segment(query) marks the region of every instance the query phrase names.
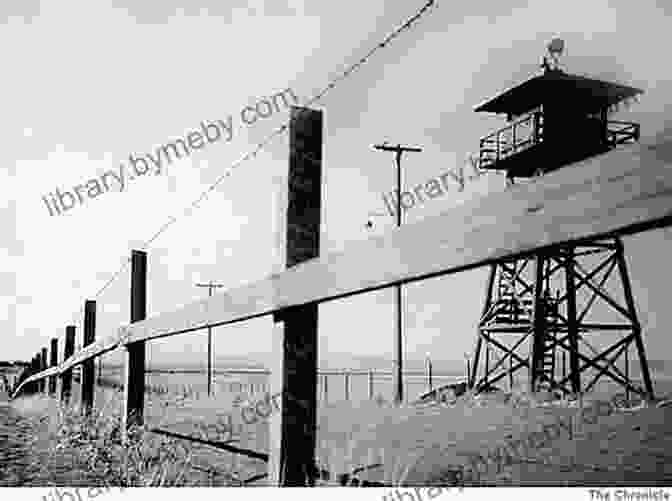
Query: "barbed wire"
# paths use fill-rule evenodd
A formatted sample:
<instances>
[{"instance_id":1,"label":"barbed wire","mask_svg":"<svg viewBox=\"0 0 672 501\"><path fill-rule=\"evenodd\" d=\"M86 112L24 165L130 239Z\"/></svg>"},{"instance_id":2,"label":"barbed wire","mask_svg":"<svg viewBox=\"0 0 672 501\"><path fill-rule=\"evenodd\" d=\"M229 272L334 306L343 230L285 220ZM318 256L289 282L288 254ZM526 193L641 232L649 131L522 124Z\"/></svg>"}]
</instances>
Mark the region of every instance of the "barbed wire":
<instances>
[{"instance_id":1,"label":"barbed wire","mask_svg":"<svg viewBox=\"0 0 672 501\"><path fill-rule=\"evenodd\" d=\"M222 174L205 190L183 210L180 217L172 216L141 246L141 250L146 251L153 242L182 217L190 215L222 182L226 177L230 176L231 172L245 162L254 158L262 151L276 138L288 130L292 123L298 116L291 117L288 122L277 128L253 148L231 164L226 171ZM428 0L418 11L371 49L359 60L349 66L341 73L327 84L316 94L301 106L307 107L319 101L338 84L349 77L364 65L379 51L386 47L389 43L405 31L409 29L429 11L435 4L437 0ZM126 258L121 266L93 296L93 300L97 300L102 293L125 271L131 261L130 257ZM312 161L317 161L300 152L292 151L298 153ZM83 311L82 307L75 315L79 315Z\"/></svg>"}]
</instances>

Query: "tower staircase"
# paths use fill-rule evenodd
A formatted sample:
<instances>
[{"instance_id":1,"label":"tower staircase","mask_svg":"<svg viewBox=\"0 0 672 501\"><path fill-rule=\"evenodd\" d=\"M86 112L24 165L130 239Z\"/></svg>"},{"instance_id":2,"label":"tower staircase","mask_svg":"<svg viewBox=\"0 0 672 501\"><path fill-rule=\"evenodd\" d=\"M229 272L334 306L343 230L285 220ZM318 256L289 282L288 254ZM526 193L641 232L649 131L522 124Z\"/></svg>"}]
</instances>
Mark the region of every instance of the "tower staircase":
<instances>
[{"instance_id":1,"label":"tower staircase","mask_svg":"<svg viewBox=\"0 0 672 501\"><path fill-rule=\"evenodd\" d=\"M558 327L559 323L558 310L558 302L556 298L552 298L547 290L541 301L541 309L543 313L545 326L542 346L542 353L540 354L541 366L539 372L539 382L537 388L541 390L552 390L557 388L556 377L556 349L558 338Z\"/></svg>"}]
</instances>

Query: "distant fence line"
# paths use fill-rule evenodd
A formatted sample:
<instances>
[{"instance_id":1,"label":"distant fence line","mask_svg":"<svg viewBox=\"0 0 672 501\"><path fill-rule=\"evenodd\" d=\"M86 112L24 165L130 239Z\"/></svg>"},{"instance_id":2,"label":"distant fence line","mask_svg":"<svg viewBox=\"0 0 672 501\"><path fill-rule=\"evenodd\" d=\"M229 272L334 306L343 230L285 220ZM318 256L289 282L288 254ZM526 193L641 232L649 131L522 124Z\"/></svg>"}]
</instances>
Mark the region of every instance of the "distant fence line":
<instances>
[{"instance_id":1,"label":"distant fence line","mask_svg":"<svg viewBox=\"0 0 672 501\"><path fill-rule=\"evenodd\" d=\"M376 392L375 382L392 380L395 375L394 371L386 370L345 369L341 370L318 370L318 387L317 396L318 400L327 403L329 399L329 388L343 388L338 393L343 394L346 401L351 400L353 384L352 378L366 376L368 381L368 399L373 400L381 394ZM411 384L411 377L416 379L413 383L417 384L426 383L426 390L430 391L441 386L440 381L447 381L454 382L465 378L464 376L452 372L438 373L434 372L430 375L427 371L409 370L402 373L407 384ZM165 395L174 394L201 399L202 394L208 396L205 391L194 390L193 385L177 382L173 384L145 384L145 391L151 394ZM222 381L216 385L225 392L253 394L270 392L270 382L236 381ZM272 374L266 369L225 369L213 371L214 375L258 375L268 377ZM192 369L148 369L145 374L188 375L205 375L202 370ZM98 385L114 388L118 390L123 390L123 384L119 381L108 376L98 377ZM341 384L337 381L330 385L328 381L329 377L343 378ZM114 366L114 370L122 368Z\"/></svg>"}]
</instances>

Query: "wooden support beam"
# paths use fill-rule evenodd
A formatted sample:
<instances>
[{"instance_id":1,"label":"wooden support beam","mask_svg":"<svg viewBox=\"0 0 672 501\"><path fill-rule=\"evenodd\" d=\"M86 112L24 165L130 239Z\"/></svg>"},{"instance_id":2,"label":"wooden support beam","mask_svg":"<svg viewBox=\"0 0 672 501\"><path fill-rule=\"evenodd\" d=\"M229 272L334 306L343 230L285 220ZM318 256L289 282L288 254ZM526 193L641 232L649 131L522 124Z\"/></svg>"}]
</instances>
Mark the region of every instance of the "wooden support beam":
<instances>
[{"instance_id":1,"label":"wooden support beam","mask_svg":"<svg viewBox=\"0 0 672 501\"><path fill-rule=\"evenodd\" d=\"M41 349L41 357L40 361L41 365L41 371L46 371L48 364L48 354L47 356L48 351L46 347ZM48 389L47 386L47 381L46 377L42 377L40 381L40 393L46 393Z\"/></svg>"},{"instance_id":2,"label":"wooden support beam","mask_svg":"<svg viewBox=\"0 0 672 501\"><path fill-rule=\"evenodd\" d=\"M132 425L142 425L144 421L145 358L146 353L145 340L125 345L125 356L124 407L122 415L124 432ZM131 324L146 318L146 291L147 255L145 251L133 250L131 262Z\"/></svg>"},{"instance_id":3,"label":"wooden support beam","mask_svg":"<svg viewBox=\"0 0 672 501\"><path fill-rule=\"evenodd\" d=\"M94 404L95 382L95 359L91 358L84 361L82 365L82 375L81 392L82 406L86 413L91 413ZM96 332L96 302L92 300L85 301L83 342L84 348L91 345L95 342Z\"/></svg>"},{"instance_id":4,"label":"wooden support beam","mask_svg":"<svg viewBox=\"0 0 672 501\"><path fill-rule=\"evenodd\" d=\"M270 434L270 466L269 477L272 484L282 486L297 486L314 485L314 477L317 413L317 354L318 306L315 302L284 309L274 314L275 328L273 346L276 358L272 368L271 384L273 394L282 393L280 410L271 417ZM318 257L319 251L322 178L321 174L323 117L321 111L293 107L291 112L289 169L288 178L288 195L279 211L286 212L285 221L280 220L278 243L285 248L280 250L287 268L298 267L302 262Z\"/></svg>"},{"instance_id":5,"label":"wooden support beam","mask_svg":"<svg viewBox=\"0 0 672 501\"><path fill-rule=\"evenodd\" d=\"M621 348L616 352L616 354L610 357L605 357L606 363L603 368L594 375L592 379L585 387L584 393L589 393L593 386L599 381L600 377L604 374L609 370L611 366L615 367L615 363L618 358L627 350L629 346L632 341L628 340L622 344ZM620 376L623 377L624 375L618 371ZM628 380L624 378L626 381Z\"/></svg>"},{"instance_id":6,"label":"wooden support beam","mask_svg":"<svg viewBox=\"0 0 672 501\"><path fill-rule=\"evenodd\" d=\"M630 346L629 343L625 352L624 362L625 368L624 366L625 372L625 379L629 381L629 356ZM630 400L630 392L629 388L626 387L626 401L629 402Z\"/></svg>"},{"instance_id":7,"label":"wooden support beam","mask_svg":"<svg viewBox=\"0 0 672 501\"><path fill-rule=\"evenodd\" d=\"M349 371L345 371L344 375L345 395L345 400L348 401L350 400L350 375Z\"/></svg>"},{"instance_id":8,"label":"wooden support beam","mask_svg":"<svg viewBox=\"0 0 672 501\"><path fill-rule=\"evenodd\" d=\"M317 419L317 380L316 376L317 362L317 339L318 305L309 305L289 309L275 315L276 328L275 337L281 334L284 339L283 374L281 407L279 413L271 418L271 467L277 471L271 471L271 480L278 486L298 486L313 485L314 479L312 475L315 454ZM276 454L278 459L273 459Z\"/></svg>"},{"instance_id":9,"label":"wooden support beam","mask_svg":"<svg viewBox=\"0 0 672 501\"><path fill-rule=\"evenodd\" d=\"M36 373L39 369L39 363L36 355L35 354L31 360L29 371L29 377ZM37 393L36 382L29 382L22 384L26 392L31 393ZM13 387L13 397L18 396L19 391L19 387Z\"/></svg>"},{"instance_id":10,"label":"wooden support beam","mask_svg":"<svg viewBox=\"0 0 672 501\"><path fill-rule=\"evenodd\" d=\"M486 388L488 387L488 380L490 373L490 340L485 336L486 341L485 346L485 361L484 368L485 372L483 380Z\"/></svg>"},{"instance_id":11,"label":"wooden support beam","mask_svg":"<svg viewBox=\"0 0 672 501\"><path fill-rule=\"evenodd\" d=\"M580 393L581 389L581 375L579 369L579 359L577 355L579 348L578 342L579 336L577 314L575 275L574 265L575 261L575 247L570 245L566 248L565 263L565 280L567 300L567 320L568 338L571 349L569 357L570 359L570 378L572 391L575 395Z\"/></svg>"},{"instance_id":12,"label":"wooden support beam","mask_svg":"<svg viewBox=\"0 0 672 501\"><path fill-rule=\"evenodd\" d=\"M581 353L577 353L579 358L585 364L579 368L581 372L590 367L602 372L603 367L597 364L597 362L607 358L609 354L619 348L622 344L632 341L631 336L627 336L599 354L592 359L590 359ZM616 375L611 372L607 371L602 374L607 376L620 385L627 388L628 386L633 391L639 394L642 392L633 386L620 375ZM565 338L558 344L566 350L570 352L571 348L569 345L565 344L566 338ZM560 385L565 385L567 377L559 382ZM610 364L608 360L606 364Z\"/></svg>"},{"instance_id":13,"label":"wooden support beam","mask_svg":"<svg viewBox=\"0 0 672 501\"><path fill-rule=\"evenodd\" d=\"M394 363L393 361L395 375L394 380L394 402L398 405L402 405L404 401L404 387L403 372L404 360L403 323L404 297L401 285L399 284L393 288L395 297L394 306L395 321L394 338Z\"/></svg>"},{"instance_id":14,"label":"wooden support beam","mask_svg":"<svg viewBox=\"0 0 672 501\"><path fill-rule=\"evenodd\" d=\"M58 338L51 338L50 355L50 367L54 368L58 366ZM49 394L52 396L56 395L57 387L57 375L53 375L49 377Z\"/></svg>"},{"instance_id":15,"label":"wooden support beam","mask_svg":"<svg viewBox=\"0 0 672 501\"><path fill-rule=\"evenodd\" d=\"M39 372L40 368L40 363L39 352L33 357L32 368L32 374L29 378L33 375ZM39 384L36 380L25 384L29 384L28 391L32 393L36 393L39 392ZM20 387L14 390L16 395L18 395Z\"/></svg>"},{"instance_id":16,"label":"wooden support beam","mask_svg":"<svg viewBox=\"0 0 672 501\"><path fill-rule=\"evenodd\" d=\"M513 391L514 384L513 379L513 359L511 355L509 353L508 360L509 364L508 371L509 380L508 385L509 389L509 393L512 393Z\"/></svg>"},{"instance_id":17,"label":"wooden support beam","mask_svg":"<svg viewBox=\"0 0 672 501\"><path fill-rule=\"evenodd\" d=\"M616 256L621 277L623 289L630 316L632 317L634 338L639 357L642 375L648 400L653 401L654 397L653 386L651 380L642 337L641 325L639 322L626 264L623 244L621 238L616 238Z\"/></svg>"},{"instance_id":18,"label":"wooden support beam","mask_svg":"<svg viewBox=\"0 0 672 501\"><path fill-rule=\"evenodd\" d=\"M369 370L369 400L373 401L374 397L374 375L373 370ZM430 392L431 390L431 368L430 370Z\"/></svg>"},{"instance_id":19,"label":"wooden support beam","mask_svg":"<svg viewBox=\"0 0 672 501\"><path fill-rule=\"evenodd\" d=\"M536 392L538 380L543 369L543 359L545 348L546 324L546 310L542 295L544 283L544 277L543 268L546 260L543 253L540 252L535 255L535 273L533 323L533 332L529 387L529 392Z\"/></svg>"},{"instance_id":20,"label":"wooden support beam","mask_svg":"<svg viewBox=\"0 0 672 501\"><path fill-rule=\"evenodd\" d=\"M488 312L491 307L494 283L497 268L495 264L491 264L489 267L489 272L486 287L486 295L484 299L481 316L481 320ZM468 375L468 385L470 389L473 389L476 381L478 371L478 367L482 342L480 325L477 329L477 340L473 355L473 365L470 369L471 371Z\"/></svg>"},{"instance_id":21,"label":"wooden support beam","mask_svg":"<svg viewBox=\"0 0 672 501\"><path fill-rule=\"evenodd\" d=\"M519 337L519 339L513 344L511 348L504 346L503 344L495 343L491 336L490 332L481 334L489 345L491 341L494 348L497 348L504 351L504 355L500 357L495 365L492 369L486 370L486 381L487 379L487 375L494 373L501 366L505 363L507 359L513 357L520 345L526 340L530 333Z\"/></svg>"},{"instance_id":22,"label":"wooden support beam","mask_svg":"<svg viewBox=\"0 0 672 501\"><path fill-rule=\"evenodd\" d=\"M328 375L325 375L324 378L324 405L326 406L328 403Z\"/></svg>"},{"instance_id":23,"label":"wooden support beam","mask_svg":"<svg viewBox=\"0 0 672 501\"><path fill-rule=\"evenodd\" d=\"M69 402L72 391L72 382L73 374L72 368L63 372L62 376L61 391L61 400L65 403ZM76 327L73 325L66 326L66 335L64 351L64 360L73 355L75 350L75 331Z\"/></svg>"}]
</instances>

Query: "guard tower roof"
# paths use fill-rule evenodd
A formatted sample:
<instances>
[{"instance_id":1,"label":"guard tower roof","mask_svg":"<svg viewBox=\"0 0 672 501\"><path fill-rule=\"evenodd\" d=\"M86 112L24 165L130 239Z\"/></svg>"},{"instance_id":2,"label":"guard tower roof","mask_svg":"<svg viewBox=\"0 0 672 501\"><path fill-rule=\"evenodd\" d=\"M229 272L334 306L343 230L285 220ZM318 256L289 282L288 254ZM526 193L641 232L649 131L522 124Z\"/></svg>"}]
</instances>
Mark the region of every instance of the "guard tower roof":
<instances>
[{"instance_id":1,"label":"guard tower roof","mask_svg":"<svg viewBox=\"0 0 672 501\"><path fill-rule=\"evenodd\" d=\"M531 78L515 87L508 90L476 108L476 113L481 111L506 114L517 116L525 113L552 99L558 99L565 103L588 113L595 112L642 93L642 89L566 73L560 70L550 70L541 75Z\"/></svg>"}]
</instances>

